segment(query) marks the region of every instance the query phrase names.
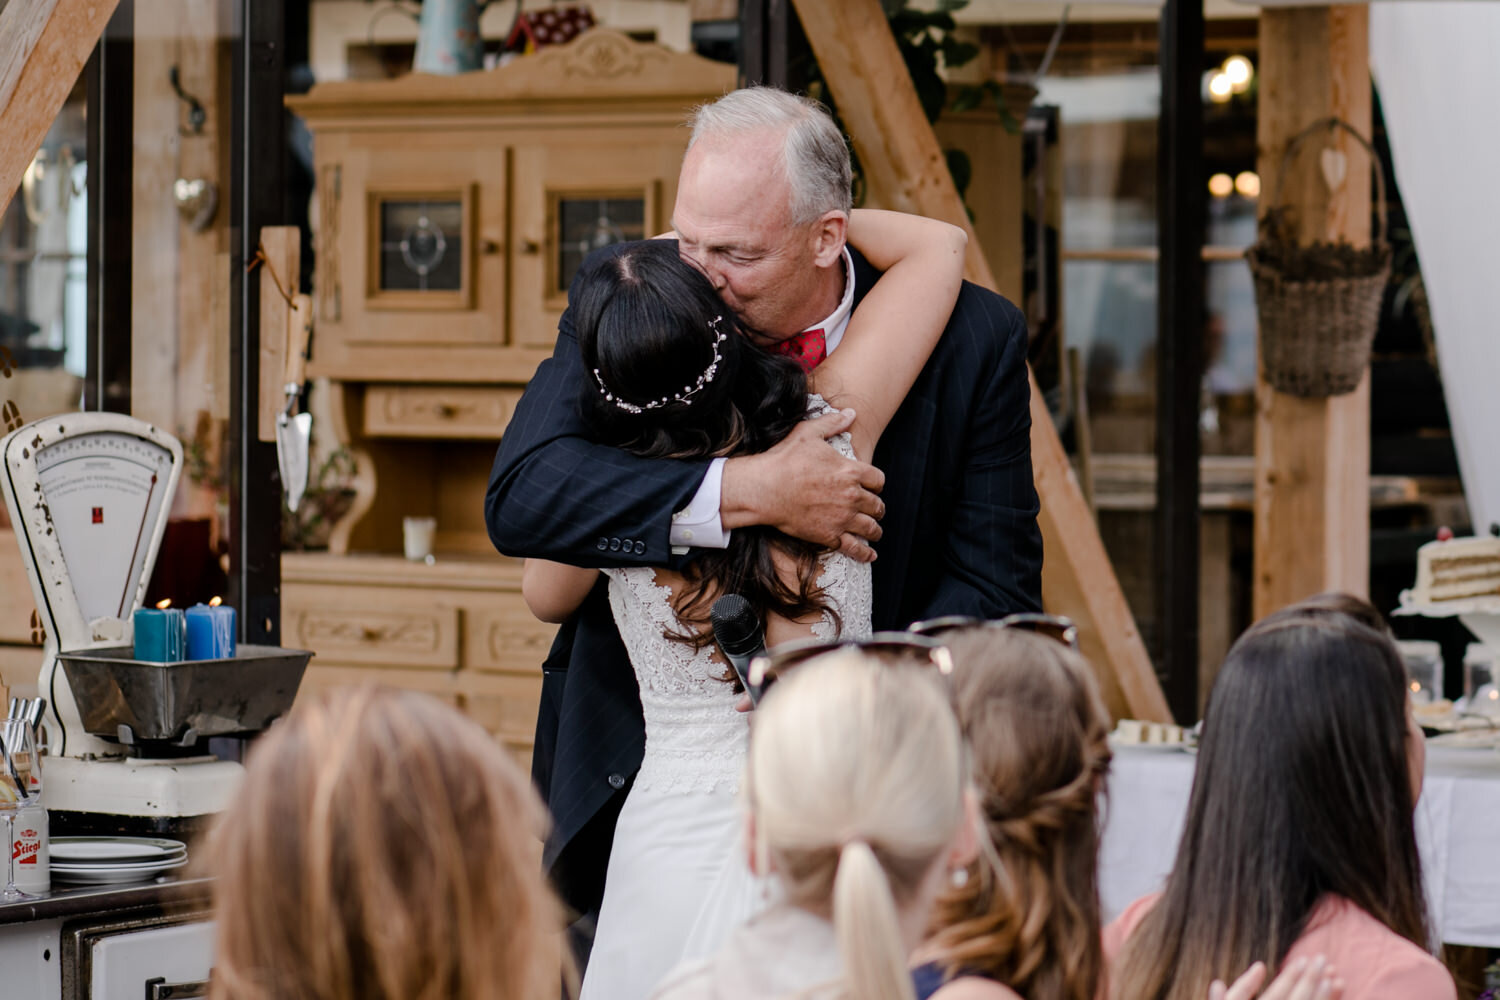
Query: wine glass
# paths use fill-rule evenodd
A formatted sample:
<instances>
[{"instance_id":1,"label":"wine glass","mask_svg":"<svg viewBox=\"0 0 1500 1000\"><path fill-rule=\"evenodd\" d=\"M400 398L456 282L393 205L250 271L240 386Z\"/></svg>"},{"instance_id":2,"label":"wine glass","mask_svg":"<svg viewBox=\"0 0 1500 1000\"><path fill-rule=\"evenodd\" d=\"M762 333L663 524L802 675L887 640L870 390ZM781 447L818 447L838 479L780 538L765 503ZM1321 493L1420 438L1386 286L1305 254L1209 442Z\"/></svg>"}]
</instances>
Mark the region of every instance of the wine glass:
<instances>
[{"instance_id":1,"label":"wine glass","mask_svg":"<svg viewBox=\"0 0 1500 1000\"><path fill-rule=\"evenodd\" d=\"M9 719L0 724L0 816L4 817L6 829L7 877L5 887L0 892L0 901L12 901L36 898L18 889L14 882L15 859L14 824L16 812L41 793L41 770L38 764L34 735L28 721L17 719Z\"/></svg>"}]
</instances>

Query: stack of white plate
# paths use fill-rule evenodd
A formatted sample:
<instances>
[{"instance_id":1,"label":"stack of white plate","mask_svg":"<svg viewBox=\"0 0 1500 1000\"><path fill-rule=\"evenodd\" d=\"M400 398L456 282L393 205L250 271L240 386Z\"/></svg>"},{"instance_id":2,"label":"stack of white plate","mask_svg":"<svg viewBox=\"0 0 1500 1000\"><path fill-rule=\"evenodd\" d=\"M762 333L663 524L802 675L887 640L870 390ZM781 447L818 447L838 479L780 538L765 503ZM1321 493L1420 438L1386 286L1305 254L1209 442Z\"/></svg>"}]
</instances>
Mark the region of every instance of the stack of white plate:
<instances>
[{"instance_id":1,"label":"stack of white plate","mask_svg":"<svg viewBox=\"0 0 1500 1000\"><path fill-rule=\"evenodd\" d=\"M82 885L109 885L148 880L187 864L187 846L180 841L155 838L117 837L58 837L50 841L50 870L53 881Z\"/></svg>"}]
</instances>

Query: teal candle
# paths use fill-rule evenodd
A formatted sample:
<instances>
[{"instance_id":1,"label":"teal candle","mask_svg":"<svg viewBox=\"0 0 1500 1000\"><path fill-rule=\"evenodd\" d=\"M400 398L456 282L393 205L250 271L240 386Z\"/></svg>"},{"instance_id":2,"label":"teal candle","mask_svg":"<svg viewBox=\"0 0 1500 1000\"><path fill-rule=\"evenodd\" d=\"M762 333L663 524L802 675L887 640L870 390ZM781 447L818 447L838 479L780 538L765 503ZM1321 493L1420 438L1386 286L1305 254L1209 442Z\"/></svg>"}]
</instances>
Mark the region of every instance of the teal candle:
<instances>
[{"instance_id":1,"label":"teal candle","mask_svg":"<svg viewBox=\"0 0 1500 1000\"><path fill-rule=\"evenodd\" d=\"M186 647L188 660L226 659L235 657L236 648L236 622L234 609L226 606L198 604L186 610Z\"/></svg>"},{"instance_id":2,"label":"teal candle","mask_svg":"<svg viewBox=\"0 0 1500 1000\"><path fill-rule=\"evenodd\" d=\"M184 659L186 640L185 618L182 610L170 608L143 608L135 611L133 616L134 638L134 659L153 662L179 662Z\"/></svg>"}]
</instances>

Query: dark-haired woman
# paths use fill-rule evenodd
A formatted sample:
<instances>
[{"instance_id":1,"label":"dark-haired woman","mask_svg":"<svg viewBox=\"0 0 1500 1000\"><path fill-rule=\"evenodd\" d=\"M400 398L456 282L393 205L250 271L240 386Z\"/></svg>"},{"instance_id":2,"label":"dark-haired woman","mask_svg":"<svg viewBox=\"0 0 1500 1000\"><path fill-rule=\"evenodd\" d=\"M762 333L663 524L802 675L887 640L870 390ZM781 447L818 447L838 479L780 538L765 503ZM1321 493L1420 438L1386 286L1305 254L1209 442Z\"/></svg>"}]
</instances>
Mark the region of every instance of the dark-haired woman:
<instances>
[{"instance_id":1,"label":"dark-haired woman","mask_svg":"<svg viewBox=\"0 0 1500 1000\"><path fill-rule=\"evenodd\" d=\"M1321 953L1338 969L1346 1000L1451 1000L1456 994L1452 978L1425 949L1430 939L1412 817L1421 786L1424 758L1422 735L1412 719L1403 663L1389 635L1361 623L1380 620L1371 609L1324 597L1284 610L1252 627L1234 644L1219 675L1207 711L1185 829L1164 893L1135 902L1106 932L1106 952L1113 954L1109 995L1116 1000L1199 1000L1213 979L1226 979L1257 961L1272 969Z\"/></svg>"},{"instance_id":2,"label":"dark-haired woman","mask_svg":"<svg viewBox=\"0 0 1500 1000\"><path fill-rule=\"evenodd\" d=\"M767 643L870 632L870 566L760 527L734 530L727 549L704 552L682 571L641 567L608 570L610 604L638 681L646 727L645 756L619 817L607 872L605 894L583 987L584 1000L640 1000L682 959L711 953L765 901L738 848L742 825L736 797L749 731L728 671L713 642L707 612L722 593L739 593L764 612ZM884 274L855 311L837 349L809 376L797 362L756 348L703 274L681 260L670 241L645 241L589 258L569 294L581 353L593 380L579 401L594 438L640 456L694 458L751 454L767 450L803 420L834 406L853 406L858 414L849 432L829 442L846 456L868 460L881 433L919 373L946 323L959 291L965 235L947 224L892 213L856 212L850 222L849 239ZM597 581L597 572L528 560L522 590L533 612L550 621L569 615Z\"/></svg>"}]
</instances>

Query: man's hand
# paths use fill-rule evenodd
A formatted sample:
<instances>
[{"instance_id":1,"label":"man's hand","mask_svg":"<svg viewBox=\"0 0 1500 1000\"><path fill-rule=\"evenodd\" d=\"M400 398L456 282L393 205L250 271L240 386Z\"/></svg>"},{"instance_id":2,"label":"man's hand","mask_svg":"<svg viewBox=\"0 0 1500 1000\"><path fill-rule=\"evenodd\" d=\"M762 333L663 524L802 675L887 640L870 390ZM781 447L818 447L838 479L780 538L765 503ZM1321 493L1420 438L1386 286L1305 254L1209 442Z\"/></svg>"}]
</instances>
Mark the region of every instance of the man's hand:
<instances>
[{"instance_id":1,"label":"man's hand","mask_svg":"<svg viewBox=\"0 0 1500 1000\"><path fill-rule=\"evenodd\" d=\"M874 466L845 458L827 444L827 439L850 428L855 413L848 409L804 422L765 453L728 459L724 466L721 493L721 519L725 529L768 524L794 537L839 550L861 562L873 561L876 555L871 545L881 537L879 522L886 508L877 494L883 487L885 475Z\"/></svg>"}]
</instances>

